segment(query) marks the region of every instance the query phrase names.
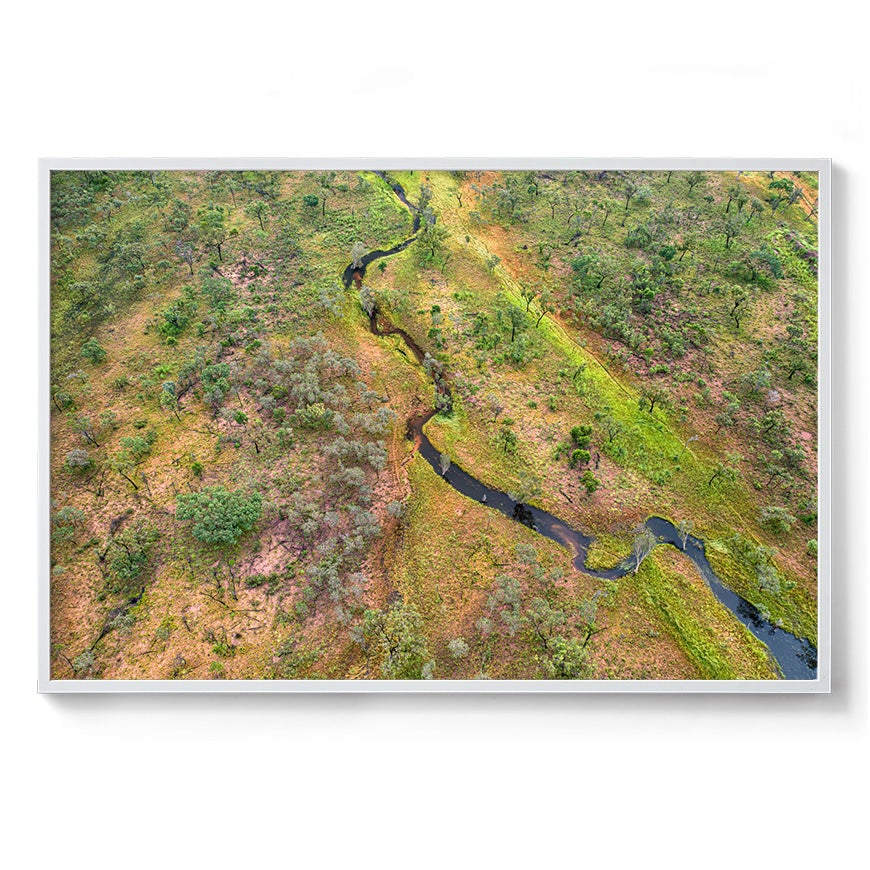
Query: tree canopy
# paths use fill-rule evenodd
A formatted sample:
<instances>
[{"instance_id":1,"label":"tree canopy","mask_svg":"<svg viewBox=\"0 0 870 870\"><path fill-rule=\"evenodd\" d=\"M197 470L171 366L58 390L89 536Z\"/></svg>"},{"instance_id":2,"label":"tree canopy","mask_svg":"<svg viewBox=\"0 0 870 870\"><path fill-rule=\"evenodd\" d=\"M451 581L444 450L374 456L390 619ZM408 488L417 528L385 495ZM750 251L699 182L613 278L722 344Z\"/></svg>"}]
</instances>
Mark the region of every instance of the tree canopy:
<instances>
[{"instance_id":1,"label":"tree canopy","mask_svg":"<svg viewBox=\"0 0 870 870\"><path fill-rule=\"evenodd\" d=\"M180 521L193 521L192 532L193 536L204 543L226 545L235 543L241 535L250 530L260 517L262 510L262 499L259 493L249 495L236 491L231 491L218 485L193 493L177 495L176 516Z\"/></svg>"}]
</instances>

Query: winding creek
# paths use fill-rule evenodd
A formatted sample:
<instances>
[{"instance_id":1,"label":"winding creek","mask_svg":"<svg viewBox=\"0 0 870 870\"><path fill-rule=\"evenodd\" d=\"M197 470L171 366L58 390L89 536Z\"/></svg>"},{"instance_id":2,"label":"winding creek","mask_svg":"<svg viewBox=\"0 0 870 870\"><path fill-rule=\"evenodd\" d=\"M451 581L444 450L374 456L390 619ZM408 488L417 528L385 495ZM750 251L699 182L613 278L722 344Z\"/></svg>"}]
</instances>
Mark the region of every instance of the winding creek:
<instances>
[{"instance_id":1,"label":"winding creek","mask_svg":"<svg viewBox=\"0 0 870 870\"><path fill-rule=\"evenodd\" d=\"M557 517L537 507L514 501L508 494L489 487L454 463L442 476L439 452L424 433L425 424L435 415L436 409L412 415L407 422L407 435L414 441L419 452L438 475L460 493L493 509L573 551L573 565L576 570L600 579L620 579L635 570L631 556L612 568L597 570L586 566L588 548L595 541ZM817 651L809 642L773 624L751 603L727 588L718 577L706 557L704 541L689 534L684 548L676 527L664 518L652 516L645 523L660 543L673 546L691 559L718 601L728 609L770 652L785 679L815 680L817 669ZM348 265L343 274L345 289L354 283L361 287L367 266L374 261L403 251L416 240L420 222L419 211L407 198L401 185L378 172L413 216L413 235L391 249L370 251L357 263ZM376 336L399 335L419 364L423 363L425 354L411 336L391 322L376 308L369 316L370 331ZM441 379L435 388L449 396L447 385Z\"/></svg>"}]
</instances>

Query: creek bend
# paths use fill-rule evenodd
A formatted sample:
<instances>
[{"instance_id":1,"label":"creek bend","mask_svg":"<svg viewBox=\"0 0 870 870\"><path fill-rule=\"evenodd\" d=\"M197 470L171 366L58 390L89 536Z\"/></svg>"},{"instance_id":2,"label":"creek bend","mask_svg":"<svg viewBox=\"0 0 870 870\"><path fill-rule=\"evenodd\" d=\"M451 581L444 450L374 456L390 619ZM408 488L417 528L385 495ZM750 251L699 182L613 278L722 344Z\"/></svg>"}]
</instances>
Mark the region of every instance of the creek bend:
<instances>
[{"instance_id":1,"label":"creek bend","mask_svg":"<svg viewBox=\"0 0 870 870\"><path fill-rule=\"evenodd\" d=\"M557 517L535 506L517 502L509 495L486 485L453 462L445 473L441 472L440 453L431 443L424 431L425 424L437 413L435 408L413 414L407 421L407 435L436 474L460 493L495 510L574 552L572 563L576 570L599 579L617 580L633 572L634 564L630 556L612 568L593 569L586 566L588 548L595 541ZM785 679L814 680L817 674L817 651L807 639L800 638L771 622L754 605L725 586L714 571L705 554L705 545L702 539L689 535L684 547L676 527L667 519L651 515L645 523L660 544L673 546L692 561L717 600L728 609L749 632L766 646ZM415 207L409 202L401 185L378 172L412 214L414 235L389 250L372 250L357 263L348 265L343 274L345 289L354 283L360 288L367 267L371 262L403 251L416 240L420 217ZM410 335L393 324L376 308L368 315L370 331L377 336L399 335L420 365L427 356ZM449 398L449 389L444 378L436 378L434 390Z\"/></svg>"}]
</instances>

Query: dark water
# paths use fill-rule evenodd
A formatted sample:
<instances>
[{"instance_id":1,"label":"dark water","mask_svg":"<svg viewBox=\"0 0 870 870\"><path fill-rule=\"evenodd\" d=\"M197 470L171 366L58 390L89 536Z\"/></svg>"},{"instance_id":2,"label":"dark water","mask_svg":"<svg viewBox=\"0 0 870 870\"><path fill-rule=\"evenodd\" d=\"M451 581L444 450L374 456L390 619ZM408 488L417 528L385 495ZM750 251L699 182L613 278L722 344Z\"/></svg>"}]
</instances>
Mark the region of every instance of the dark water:
<instances>
[{"instance_id":1,"label":"dark water","mask_svg":"<svg viewBox=\"0 0 870 870\"><path fill-rule=\"evenodd\" d=\"M406 206L412 217L412 236L388 250L374 250L361 257L360 265L356 266L352 263L343 271L343 283L346 290L355 279L360 282L365 275L368 265L379 259L394 255L404 250L415 241L420 227L421 217L419 208L409 200L402 186L397 182L391 179L383 172L379 171L374 173L382 178L390 187L401 202Z\"/></svg>"},{"instance_id":2,"label":"dark water","mask_svg":"<svg viewBox=\"0 0 870 870\"><path fill-rule=\"evenodd\" d=\"M634 563L631 556L613 568L598 570L586 567L587 549L594 541L558 518L536 507L516 502L507 494L487 486L460 467L452 463L446 474L441 475L440 454L422 430L436 412L431 410L412 417L407 424L408 434L415 442L419 451L436 473L463 495L483 503L544 536L570 549L575 553L573 564L577 570L600 579L619 579L634 571ZM785 679L815 680L817 672L817 651L807 640L797 637L765 619L756 607L729 589L720 581L706 557L703 540L690 535L686 540L685 555L692 560L717 599L759 640L766 645ZM419 363L425 355L418 344L404 331L394 326L378 311L370 316L370 329L375 335L400 334ZM402 251L417 239L415 235L387 251L372 251L363 258L361 267L348 266L343 276L346 289L355 279L360 283L366 268L373 261ZM682 552L683 547L676 528L670 521L654 516L644 523L662 544L672 545ZM399 184L382 176L415 217L414 233L419 229L419 211L408 200Z\"/></svg>"},{"instance_id":3,"label":"dark water","mask_svg":"<svg viewBox=\"0 0 870 870\"><path fill-rule=\"evenodd\" d=\"M799 638L765 619L756 607L723 585L715 573L706 557L702 540L689 535L684 554L693 561L715 596L753 635L767 646L786 679L816 679L817 652L807 640ZM460 493L487 505L544 536L574 550L573 565L577 570L600 579L620 579L635 570L632 556L613 568L598 570L586 567L587 550L595 538L586 536L558 518L534 506L516 503L508 494L489 488L457 465L451 465L443 478ZM422 431L422 425L433 415L429 414L424 418L412 421L410 425L421 454L435 471L440 474L440 455ZM682 552L682 545L676 527L668 520L653 515L645 523L661 543L672 545Z\"/></svg>"},{"instance_id":4,"label":"dark water","mask_svg":"<svg viewBox=\"0 0 870 870\"><path fill-rule=\"evenodd\" d=\"M400 201L404 204L411 214L413 219L413 232L415 233L419 230L421 217L419 207L411 202L409 200L402 186L397 182L387 176L385 172L380 171L376 171L375 174L382 178L390 187Z\"/></svg>"},{"instance_id":5,"label":"dark water","mask_svg":"<svg viewBox=\"0 0 870 870\"><path fill-rule=\"evenodd\" d=\"M352 263L348 265L343 274L343 282L345 289L349 288L351 283L358 278L360 282L365 274L367 268L370 263L378 259L396 254L404 250L417 239L415 234L389 250L375 250L368 253L361 258L361 264L355 267Z\"/></svg>"}]
</instances>

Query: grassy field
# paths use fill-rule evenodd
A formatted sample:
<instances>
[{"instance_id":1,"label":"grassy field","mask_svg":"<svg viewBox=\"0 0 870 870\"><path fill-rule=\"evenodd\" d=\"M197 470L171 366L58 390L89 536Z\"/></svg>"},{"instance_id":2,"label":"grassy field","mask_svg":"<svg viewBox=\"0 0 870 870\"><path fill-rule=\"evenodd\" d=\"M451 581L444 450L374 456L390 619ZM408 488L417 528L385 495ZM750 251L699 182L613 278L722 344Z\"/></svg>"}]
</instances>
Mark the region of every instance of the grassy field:
<instances>
[{"instance_id":1,"label":"grassy field","mask_svg":"<svg viewBox=\"0 0 870 870\"><path fill-rule=\"evenodd\" d=\"M659 546L634 575L603 583L572 568L570 551L453 490L419 455L405 431L408 419L434 408L433 372L453 401L426 424L426 436L445 457L485 483L554 514L595 540L588 565L607 568L630 557L638 527L650 514L690 523L720 579L778 625L815 643L817 627L816 539L816 227L813 178L806 173L521 172L363 172L62 172L52 179L52 547L51 620L53 676L65 679L432 678L757 679L776 675L767 652L714 597L688 558ZM400 335L372 335L366 305L403 330L431 357L421 366ZM347 289L340 280L347 264L416 235L403 252L372 262ZM400 183L413 207L401 203L388 182Z\"/></svg>"}]
</instances>

